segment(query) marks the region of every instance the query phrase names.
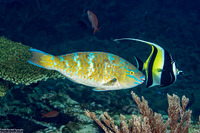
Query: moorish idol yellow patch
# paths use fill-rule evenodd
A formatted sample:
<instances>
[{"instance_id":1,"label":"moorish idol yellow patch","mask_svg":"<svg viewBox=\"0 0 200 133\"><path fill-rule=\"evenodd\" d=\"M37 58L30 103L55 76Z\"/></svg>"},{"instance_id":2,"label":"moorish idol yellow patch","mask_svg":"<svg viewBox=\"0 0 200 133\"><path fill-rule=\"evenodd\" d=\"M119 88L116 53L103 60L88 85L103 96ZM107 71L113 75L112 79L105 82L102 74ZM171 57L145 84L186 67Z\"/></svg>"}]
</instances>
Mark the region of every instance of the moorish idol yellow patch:
<instances>
[{"instance_id":1,"label":"moorish idol yellow patch","mask_svg":"<svg viewBox=\"0 0 200 133\"><path fill-rule=\"evenodd\" d=\"M152 87L158 85L162 87L167 86L172 84L176 81L177 77L178 74L182 74L182 71L177 69L174 61L172 58L172 56L164 49L158 45L154 43L138 39L132 38L122 38L118 39L114 39L113 41L129 40L136 41L148 44L149 45L153 48L152 49L151 53L145 62L144 64L139 58L135 57L136 61L137 59L138 69L139 71L145 70L146 74L146 87Z\"/></svg>"},{"instance_id":2,"label":"moorish idol yellow patch","mask_svg":"<svg viewBox=\"0 0 200 133\"><path fill-rule=\"evenodd\" d=\"M45 68L46 69L55 70L59 72L65 76L69 79L77 83L92 87L95 87L95 91L118 90L131 88L139 85L143 83L145 79L145 75L140 71L133 65L124 59L116 55L110 53L100 52L80 52L74 53L58 56L54 56L38 50L34 49L30 49L32 56L30 60L28 62L39 67Z\"/></svg>"}]
</instances>

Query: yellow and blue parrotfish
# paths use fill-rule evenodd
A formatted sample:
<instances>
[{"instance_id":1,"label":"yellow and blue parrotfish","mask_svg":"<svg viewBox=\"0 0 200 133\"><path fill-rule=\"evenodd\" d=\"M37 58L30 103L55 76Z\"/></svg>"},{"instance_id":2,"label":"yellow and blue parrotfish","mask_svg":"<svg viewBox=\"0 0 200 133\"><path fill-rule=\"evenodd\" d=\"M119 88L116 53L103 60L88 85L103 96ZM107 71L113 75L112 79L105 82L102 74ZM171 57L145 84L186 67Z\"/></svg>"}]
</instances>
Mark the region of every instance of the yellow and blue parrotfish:
<instances>
[{"instance_id":1,"label":"yellow and blue parrotfish","mask_svg":"<svg viewBox=\"0 0 200 133\"><path fill-rule=\"evenodd\" d=\"M126 89L134 87L143 83L145 79L145 75L140 71L133 65L124 59L116 55L110 53L98 52L79 52L58 56L54 56L35 49L30 49L32 56L30 60L28 62L39 67L45 68L46 69L55 70L59 72L65 76L69 79L77 83L92 87L95 87L95 91L115 90Z\"/></svg>"},{"instance_id":2,"label":"yellow and blue parrotfish","mask_svg":"<svg viewBox=\"0 0 200 133\"><path fill-rule=\"evenodd\" d=\"M114 41L127 40L137 41L140 42L145 43L151 46L152 48L151 54L149 56L145 63L142 62L139 58L135 57L136 61L137 59L138 68L140 71L145 70L146 74L146 84L147 88L150 87L152 87L158 85L162 87L167 86L172 84L176 81L177 77L178 74L182 74L183 73L182 71L177 69L174 61L172 58L172 56L164 49L158 45L154 43L148 42L143 40L131 38L122 38L120 39L114 39Z\"/></svg>"}]
</instances>

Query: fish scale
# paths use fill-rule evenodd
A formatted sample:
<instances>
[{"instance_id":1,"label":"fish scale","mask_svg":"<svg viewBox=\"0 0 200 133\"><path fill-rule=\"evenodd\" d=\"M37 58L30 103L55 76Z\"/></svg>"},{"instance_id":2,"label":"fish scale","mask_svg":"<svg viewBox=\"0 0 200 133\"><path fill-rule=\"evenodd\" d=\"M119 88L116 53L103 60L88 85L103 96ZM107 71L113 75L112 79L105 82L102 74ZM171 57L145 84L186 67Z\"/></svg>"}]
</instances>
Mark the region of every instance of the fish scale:
<instances>
[{"instance_id":1,"label":"fish scale","mask_svg":"<svg viewBox=\"0 0 200 133\"><path fill-rule=\"evenodd\" d=\"M130 88L142 83L145 77L140 70L139 72L138 69L130 63L124 59L116 55L108 53L102 52L80 52L74 53L58 56L54 56L35 49L31 49L30 51L32 52L32 57L29 61L29 63L31 63L37 66L58 71L74 82L82 84L93 87L97 87L96 90L110 90L123 89Z\"/></svg>"},{"instance_id":2,"label":"fish scale","mask_svg":"<svg viewBox=\"0 0 200 133\"><path fill-rule=\"evenodd\" d=\"M79 54L77 56L75 52L74 54L66 55L65 54L64 60L67 59L69 60L73 67L70 72L70 75L72 75L72 78L79 78L83 80L87 80L92 83L92 81L95 81L95 83L98 79L98 73L102 70L101 74L103 77L101 81L99 82L103 83L107 82L109 79L113 78L113 75L112 70L113 70L115 65L118 65L116 64L111 63L115 61L115 60L110 60L111 56L107 54L103 53L77 53ZM80 62L82 69L83 70L79 70L81 71L76 74L78 75L73 75L75 71L76 72L79 71L77 66L78 62ZM86 78L83 78L83 75L81 75L81 72L83 72L84 68L88 68L86 70L87 73L85 74ZM65 68L59 68L59 70L63 69ZM117 57L116 55L116 60L119 59ZM66 72L69 73L68 69ZM96 70L97 72L94 71L92 70ZM76 58L74 58L75 54ZM92 54L91 55L91 56L88 55ZM62 64L62 62L59 63ZM82 65L85 64L85 66ZM65 73L64 70L63 73ZM101 55L103 56L98 56ZM98 58L101 57L103 58ZM86 59L88 60L83 60ZM104 64L106 63L107 65ZM85 58L86 57L88 58ZM94 65L91 65L92 64ZM100 67L97 67L98 66Z\"/></svg>"}]
</instances>

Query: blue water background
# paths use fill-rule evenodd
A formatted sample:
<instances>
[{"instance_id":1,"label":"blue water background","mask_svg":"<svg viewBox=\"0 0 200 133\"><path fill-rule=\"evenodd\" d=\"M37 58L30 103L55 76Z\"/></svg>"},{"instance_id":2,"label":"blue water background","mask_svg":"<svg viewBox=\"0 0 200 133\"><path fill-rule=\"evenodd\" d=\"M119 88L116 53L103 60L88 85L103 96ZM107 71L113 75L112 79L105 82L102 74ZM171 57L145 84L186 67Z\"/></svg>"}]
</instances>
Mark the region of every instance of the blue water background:
<instances>
[{"instance_id":1,"label":"blue water background","mask_svg":"<svg viewBox=\"0 0 200 133\"><path fill-rule=\"evenodd\" d=\"M167 110L167 102L166 93L175 94L179 96L186 95L190 100L188 107L193 110L193 118L196 119L200 113L199 103L198 103L200 95L199 87L200 81L199 74L200 76L200 49L200 7L199 9L200 2L196 0L189 1L183 0L97 0L30 0L0 0L0 36L4 36L14 41L19 42L54 55L60 55L73 52L84 51L102 51L116 54L126 59L132 63L136 64L133 57L136 56L145 61L150 53L151 47L144 44L132 42L126 42L118 44L112 41L115 38L130 37L142 39L156 43L167 50L172 56L176 62L178 68L184 71L184 75L178 77L176 83L170 86L162 88L156 87L146 89L144 84L129 90L125 90L125 94L118 90L112 98L116 98L114 102L124 103L119 100L125 99L131 95L129 95L131 90L135 91L140 96L144 96L149 102L150 107L152 107L155 112L162 112ZM95 13L98 19L99 23L98 27L100 31L93 35L93 30L87 16L87 10L89 9ZM89 99L85 96L75 99L80 102L87 101L91 102L96 100L94 97ZM98 92L98 95L106 95L108 92Z\"/></svg>"}]
</instances>

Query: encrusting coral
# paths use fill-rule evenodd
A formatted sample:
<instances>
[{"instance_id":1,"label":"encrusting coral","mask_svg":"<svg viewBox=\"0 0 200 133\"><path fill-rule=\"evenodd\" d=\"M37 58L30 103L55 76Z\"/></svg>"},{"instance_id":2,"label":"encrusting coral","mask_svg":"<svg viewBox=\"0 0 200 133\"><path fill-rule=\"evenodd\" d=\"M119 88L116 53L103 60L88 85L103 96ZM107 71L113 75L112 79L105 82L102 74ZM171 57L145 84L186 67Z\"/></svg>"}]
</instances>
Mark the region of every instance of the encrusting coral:
<instances>
[{"instance_id":1,"label":"encrusting coral","mask_svg":"<svg viewBox=\"0 0 200 133\"><path fill-rule=\"evenodd\" d=\"M143 96L142 96L141 100L134 92L131 92L132 96L134 100L137 104L141 114L141 116L133 115L129 122L126 121L124 116L120 113L120 126L116 125L114 120L109 116L107 112L105 112L100 116L101 120L97 118L94 112L90 112L89 110L85 110L85 115L93 119L105 132L106 133L168 133L166 132L173 133L188 133L191 121L191 115L192 111L191 110L187 110L187 112L185 109L189 101L189 99L184 96L182 96L182 103L180 106L180 100L178 96L174 94L172 96L168 95L167 95L169 107L168 110L168 120L164 121L161 114L155 113L152 110L148 105L148 103ZM195 130L192 132L200 132Z\"/></svg>"}]
</instances>

